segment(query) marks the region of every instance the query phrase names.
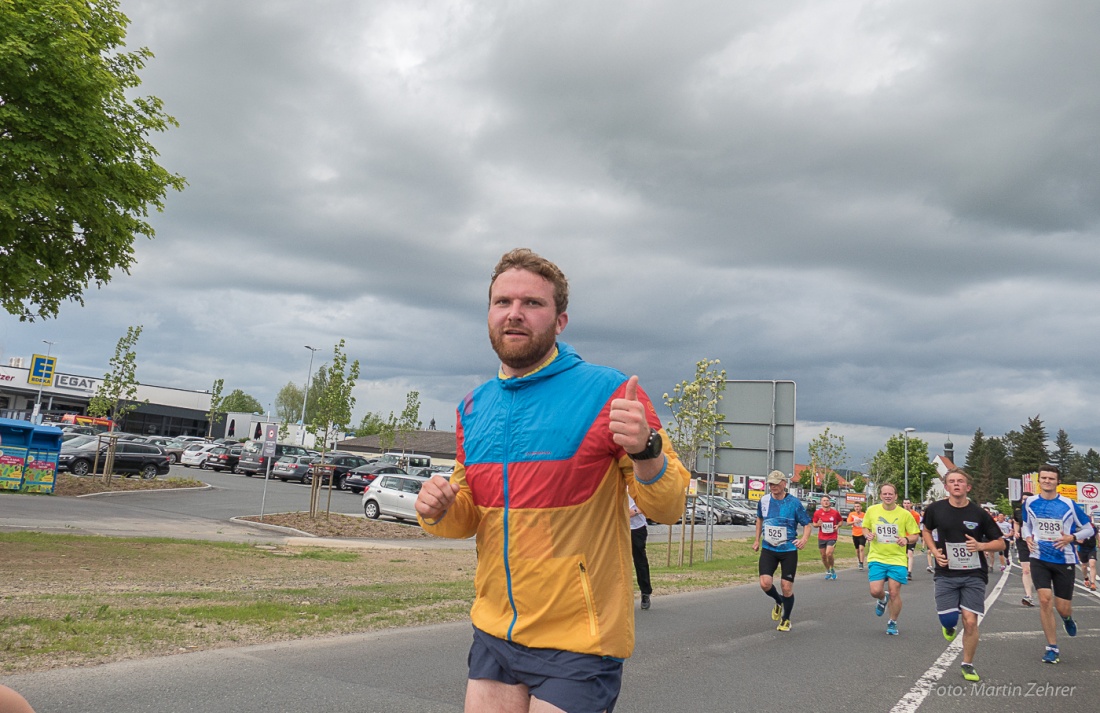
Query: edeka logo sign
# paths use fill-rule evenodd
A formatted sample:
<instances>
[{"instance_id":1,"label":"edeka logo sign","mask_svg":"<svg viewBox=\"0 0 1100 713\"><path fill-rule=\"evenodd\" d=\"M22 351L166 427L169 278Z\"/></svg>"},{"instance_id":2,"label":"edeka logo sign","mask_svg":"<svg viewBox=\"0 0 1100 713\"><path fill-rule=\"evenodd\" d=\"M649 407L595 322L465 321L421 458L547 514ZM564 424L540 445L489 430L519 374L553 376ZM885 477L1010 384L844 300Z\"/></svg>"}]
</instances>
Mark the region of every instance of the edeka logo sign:
<instances>
[{"instance_id":1,"label":"edeka logo sign","mask_svg":"<svg viewBox=\"0 0 1100 713\"><path fill-rule=\"evenodd\" d=\"M93 393L98 385L98 380L90 378L64 374L58 374L55 379L55 387L70 390Z\"/></svg>"}]
</instances>

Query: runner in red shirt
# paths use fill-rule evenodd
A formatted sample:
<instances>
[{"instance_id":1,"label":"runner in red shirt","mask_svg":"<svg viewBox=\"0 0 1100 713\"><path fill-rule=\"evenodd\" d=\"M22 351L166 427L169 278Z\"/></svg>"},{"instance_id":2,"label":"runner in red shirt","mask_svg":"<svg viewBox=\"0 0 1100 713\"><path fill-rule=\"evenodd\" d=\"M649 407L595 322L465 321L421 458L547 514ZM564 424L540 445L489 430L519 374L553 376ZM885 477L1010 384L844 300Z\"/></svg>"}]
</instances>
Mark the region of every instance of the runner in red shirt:
<instances>
[{"instance_id":1,"label":"runner in red shirt","mask_svg":"<svg viewBox=\"0 0 1100 713\"><path fill-rule=\"evenodd\" d=\"M839 512L831 506L831 499L825 494L820 500L820 507L816 509L813 515L812 523L818 530L818 541L821 558L826 570L825 579L837 580L837 576L834 566L834 549L837 543L840 524L843 520Z\"/></svg>"}]
</instances>

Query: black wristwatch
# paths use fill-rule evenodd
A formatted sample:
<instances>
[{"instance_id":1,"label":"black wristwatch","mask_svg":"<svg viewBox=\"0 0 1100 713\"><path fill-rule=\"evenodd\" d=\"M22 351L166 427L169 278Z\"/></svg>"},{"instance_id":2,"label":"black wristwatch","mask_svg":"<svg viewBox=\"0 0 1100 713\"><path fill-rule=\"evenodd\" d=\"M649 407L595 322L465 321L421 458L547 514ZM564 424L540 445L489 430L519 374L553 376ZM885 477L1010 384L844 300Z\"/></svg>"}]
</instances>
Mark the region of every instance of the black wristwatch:
<instances>
[{"instance_id":1,"label":"black wristwatch","mask_svg":"<svg viewBox=\"0 0 1100 713\"><path fill-rule=\"evenodd\" d=\"M628 457L635 461L654 459L662 454L663 441L661 436L656 429L651 428L649 437L645 447L640 453L627 453Z\"/></svg>"}]
</instances>

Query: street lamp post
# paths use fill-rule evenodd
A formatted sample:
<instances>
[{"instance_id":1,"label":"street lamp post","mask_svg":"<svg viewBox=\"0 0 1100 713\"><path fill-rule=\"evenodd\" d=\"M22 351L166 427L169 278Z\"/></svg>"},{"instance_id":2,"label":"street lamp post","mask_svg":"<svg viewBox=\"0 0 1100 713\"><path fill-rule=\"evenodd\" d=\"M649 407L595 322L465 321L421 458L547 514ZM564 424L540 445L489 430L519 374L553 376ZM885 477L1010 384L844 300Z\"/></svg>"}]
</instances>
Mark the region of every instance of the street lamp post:
<instances>
[{"instance_id":1,"label":"street lamp post","mask_svg":"<svg viewBox=\"0 0 1100 713\"><path fill-rule=\"evenodd\" d=\"M303 346L311 351L309 366L307 373L307 379L305 383L303 402L301 413L300 422L301 445L304 445L305 430L304 425L304 419L308 398L308 394L310 386L310 380L312 373L312 365L314 354L321 348L315 348L308 345Z\"/></svg>"},{"instance_id":2,"label":"street lamp post","mask_svg":"<svg viewBox=\"0 0 1100 713\"><path fill-rule=\"evenodd\" d=\"M909 481L908 458L908 434L916 430L914 429L916 428L908 427L904 429L904 498L909 500Z\"/></svg>"},{"instance_id":3,"label":"street lamp post","mask_svg":"<svg viewBox=\"0 0 1100 713\"><path fill-rule=\"evenodd\" d=\"M39 423L41 415L42 384L40 380L38 388L37 394L32 416L32 423ZM47 353L47 357L51 355L52 346L56 343L48 340L41 340L48 345Z\"/></svg>"}]
</instances>

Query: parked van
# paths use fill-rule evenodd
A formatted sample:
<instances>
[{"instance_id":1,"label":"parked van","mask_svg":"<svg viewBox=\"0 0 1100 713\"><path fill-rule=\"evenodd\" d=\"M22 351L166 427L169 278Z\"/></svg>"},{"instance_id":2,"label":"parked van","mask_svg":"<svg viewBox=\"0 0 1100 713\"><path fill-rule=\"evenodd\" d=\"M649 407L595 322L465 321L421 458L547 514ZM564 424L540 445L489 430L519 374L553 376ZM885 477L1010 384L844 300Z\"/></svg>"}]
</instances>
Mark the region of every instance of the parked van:
<instances>
[{"instance_id":1,"label":"parked van","mask_svg":"<svg viewBox=\"0 0 1100 713\"><path fill-rule=\"evenodd\" d=\"M263 455L264 441L250 441L243 446L237 466L237 471L249 477L258 473L268 473L267 460ZM309 455L305 448L295 445L276 443L275 448L275 454L272 460L272 465L284 456L305 456Z\"/></svg>"},{"instance_id":2,"label":"parked van","mask_svg":"<svg viewBox=\"0 0 1100 713\"><path fill-rule=\"evenodd\" d=\"M411 453L388 452L383 455L382 459L404 468L407 472L411 473L422 468L428 468L432 465L430 456Z\"/></svg>"}]
</instances>

